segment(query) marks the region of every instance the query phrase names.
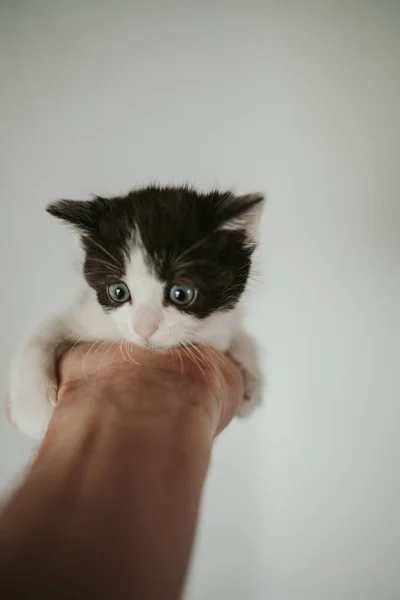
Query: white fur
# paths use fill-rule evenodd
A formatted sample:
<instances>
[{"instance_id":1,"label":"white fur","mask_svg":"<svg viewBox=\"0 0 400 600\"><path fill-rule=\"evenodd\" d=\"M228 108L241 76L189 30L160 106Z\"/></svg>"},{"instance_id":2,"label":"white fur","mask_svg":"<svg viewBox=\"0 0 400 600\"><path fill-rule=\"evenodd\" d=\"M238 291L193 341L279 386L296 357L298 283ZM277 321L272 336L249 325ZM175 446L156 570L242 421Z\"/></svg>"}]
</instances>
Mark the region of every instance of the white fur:
<instances>
[{"instance_id":1,"label":"white fur","mask_svg":"<svg viewBox=\"0 0 400 600\"><path fill-rule=\"evenodd\" d=\"M231 231L246 230L246 236L250 245L258 244L259 240L261 218L263 210L263 194L250 194L243 197L247 202L254 200L259 202L249 210L237 218L231 219L224 223L221 228L222 231Z\"/></svg>"},{"instance_id":2,"label":"white fur","mask_svg":"<svg viewBox=\"0 0 400 600\"><path fill-rule=\"evenodd\" d=\"M170 305L164 306L164 286L148 266L143 248L139 241L133 248L126 270L125 282L131 291L132 301L109 313L105 313L99 305L94 293L90 290L68 310L50 320L36 331L25 344L16 358L12 372L10 395L10 415L13 422L20 431L39 440L45 432L56 400L57 383L56 378L56 362L64 349L80 341L116 341L127 340L137 345L164 348L176 346L187 342L208 344L228 353L242 366L245 377L246 396L245 413L249 412L255 401L259 400L261 379L254 342L248 336L240 331L240 308L226 312L217 312L205 319L198 319L177 309ZM139 333L148 333L155 329L154 333L147 338Z\"/></svg>"}]
</instances>

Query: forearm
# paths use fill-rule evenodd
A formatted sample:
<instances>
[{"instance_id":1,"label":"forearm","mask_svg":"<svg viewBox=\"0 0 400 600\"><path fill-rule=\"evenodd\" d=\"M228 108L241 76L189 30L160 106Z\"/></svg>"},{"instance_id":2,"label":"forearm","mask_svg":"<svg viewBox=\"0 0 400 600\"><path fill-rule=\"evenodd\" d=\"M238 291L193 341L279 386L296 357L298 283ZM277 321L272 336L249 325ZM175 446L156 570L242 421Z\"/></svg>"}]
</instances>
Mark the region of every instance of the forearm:
<instances>
[{"instance_id":1,"label":"forearm","mask_svg":"<svg viewBox=\"0 0 400 600\"><path fill-rule=\"evenodd\" d=\"M25 591L31 598L33 588L37 597L100 598L178 599L183 582L194 534L200 495L209 460L214 431L211 421L198 396L204 389L191 379L156 373L134 379L127 390L113 382L68 389L61 395L46 437L29 477L5 510L0 520L0 582L20 596ZM43 590L38 591L38 583L43 585ZM0 595L7 598L6 589Z\"/></svg>"}]
</instances>

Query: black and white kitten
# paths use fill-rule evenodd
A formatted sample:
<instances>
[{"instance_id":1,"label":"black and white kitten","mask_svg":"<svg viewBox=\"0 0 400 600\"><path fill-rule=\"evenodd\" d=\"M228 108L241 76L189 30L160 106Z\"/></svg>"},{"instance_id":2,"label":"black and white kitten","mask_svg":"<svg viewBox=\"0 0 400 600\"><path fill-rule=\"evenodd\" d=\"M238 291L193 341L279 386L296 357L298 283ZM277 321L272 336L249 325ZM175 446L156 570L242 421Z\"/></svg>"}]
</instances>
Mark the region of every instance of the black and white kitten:
<instances>
[{"instance_id":1,"label":"black and white kitten","mask_svg":"<svg viewBox=\"0 0 400 600\"><path fill-rule=\"evenodd\" d=\"M70 308L43 324L24 345L16 359L12 374L10 394L10 417L19 430L35 438L40 438L46 430L56 399L56 362L62 350L78 341L121 341L156 349L203 343L230 353L241 365L245 375L246 397L245 410L259 398L261 381L255 347L251 339L241 331L241 299L249 278L264 197L259 194L236 196L230 192L199 193L187 187L153 187L133 190L125 196L109 199L98 197L91 201L60 200L47 207L49 213L73 225L79 234L85 254L84 275L89 287L86 293Z\"/></svg>"}]
</instances>

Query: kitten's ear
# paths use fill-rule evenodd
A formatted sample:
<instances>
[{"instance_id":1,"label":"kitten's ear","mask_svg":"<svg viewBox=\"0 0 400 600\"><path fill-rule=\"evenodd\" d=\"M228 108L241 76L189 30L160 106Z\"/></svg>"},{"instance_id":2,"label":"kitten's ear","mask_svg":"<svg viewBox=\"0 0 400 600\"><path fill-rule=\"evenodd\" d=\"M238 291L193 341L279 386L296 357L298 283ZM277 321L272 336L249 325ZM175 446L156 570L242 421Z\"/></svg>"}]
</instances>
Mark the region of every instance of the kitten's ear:
<instances>
[{"instance_id":1,"label":"kitten's ear","mask_svg":"<svg viewBox=\"0 0 400 600\"><path fill-rule=\"evenodd\" d=\"M227 231L245 231L247 235L252 241L257 242L259 235L259 226L265 202L265 198L263 194L259 193L255 193L239 196L230 195L229 199L223 203L221 215L223 223L221 229Z\"/></svg>"},{"instance_id":2,"label":"kitten's ear","mask_svg":"<svg viewBox=\"0 0 400 600\"><path fill-rule=\"evenodd\" d=\"M59 200L47 206L46 210L50 214L72 225L83 233L92 231L95 229L97 221L99 208L97 200L89 201Z\"/></svg>"}]
</instances>

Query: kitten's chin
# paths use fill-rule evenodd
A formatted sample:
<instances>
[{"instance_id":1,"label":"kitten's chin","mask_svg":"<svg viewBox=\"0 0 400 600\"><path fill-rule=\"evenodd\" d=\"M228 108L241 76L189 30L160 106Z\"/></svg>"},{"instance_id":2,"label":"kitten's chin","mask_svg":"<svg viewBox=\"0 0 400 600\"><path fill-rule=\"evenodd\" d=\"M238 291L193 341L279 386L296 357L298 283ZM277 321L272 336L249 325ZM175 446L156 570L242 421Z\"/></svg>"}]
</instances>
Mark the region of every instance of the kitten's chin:
<instances>
[{"instance_id":1,"label":"kitten's chin","mask_svg":"<svg viewBox=\"0 0 400 600\"><path fill-rule=\"evenodd\" d=\"M143 343L142 346L147 349L157 351L167 351L181 346L182 344L179 342L170 342L148 341L150 342Z\"/></svg>"},{"instance_id":2,"label":"kitten's chin","mask_svg":"<svg viewBox=\"0 0 400 600\"><path fill-rule=\"evenodd\" d=\"M137 338L131 337L127 337L126 340L129 343L142 348L153 351L163 351L165 352L174 348L176 348L182 345L180 342L173 343L169 342L155 341L154 342L150 341L147 342Z\"/></svg>"},{"instance_id":3,"label":"kitten's chin","mask_svg":"<svg viewBox=\"0 0 400 600\"><path fill-rule=\"evenodd\" d=\"M177 347L175 346L164 346L148 343L144 345L145 348L152 351L161 352L166 352L171 349Z\"/></svg>"}]
</instances>

